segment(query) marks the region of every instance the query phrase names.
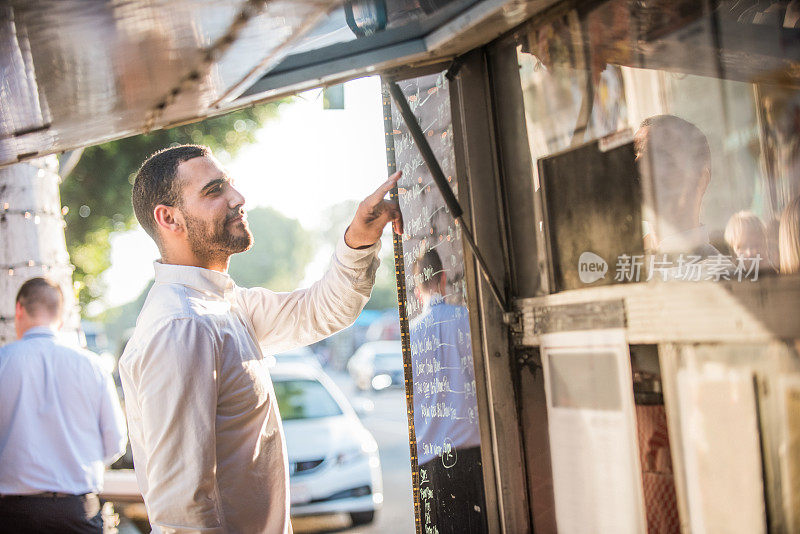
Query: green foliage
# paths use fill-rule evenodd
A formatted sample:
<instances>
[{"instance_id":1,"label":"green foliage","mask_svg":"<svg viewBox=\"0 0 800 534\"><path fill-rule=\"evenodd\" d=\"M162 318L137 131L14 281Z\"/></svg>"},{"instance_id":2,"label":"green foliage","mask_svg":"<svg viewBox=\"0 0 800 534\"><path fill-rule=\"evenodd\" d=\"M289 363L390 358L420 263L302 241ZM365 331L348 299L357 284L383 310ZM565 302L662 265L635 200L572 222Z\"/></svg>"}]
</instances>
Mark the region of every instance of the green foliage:
<instances>
[{"instance_id":1,"label":"green foliage","mask_svg":"<svg viewBox=\"0 0 800 534\"><path fill-rule=\"evenodd\" d=\"M397 291L393 255L391 250L382 249L381 254L381 264L376 274L376 279L370 299L364 308L369 309L380 310L393 309L397 309L398 305L397 296Z\"/></svg>"},{"instance_id":2,"label":"green foliage","mask_svg":"<svg viewBox=\"0 0 800 534\"><path fill-rule=\"evenodd\" d=\"M224 164L243 147L254 142L256 130L276 112L277 102L245 109L199 122L128 138L87 148L73 171L64 178L60 189L62 204L68 208L66 234L67 246L72 262L76 267L73 277L79 286L79 297L82 307L100 297L104 289L100 276L110 265L110 247L109 238L112 232L131 229L136 223L131 204L131 188L136 171L147 157L158 150L176 144L192 143L207 145Z\"/></svg>"},{"instance_id":3,"label":"green foliage","mask_svg":"<svg viewBox=\"0 0 800 534\"><path fill-rule=\"evenodd\" d=\"M236 283L243 287L263 286L275 291L292 291L304 277L306 265L312 259L313 251L312 236L300 224L297 220L288 218L272 208L256 208L248 212L248 222L255 239L254 246L247 252L235 255L231 258L229 273Z\"/></svg>"},{"instance_id":4,"label":"green foliage","mask_svg":"<svg viewBox=\"0 0 800 534\"><path fill-rule=\"evenodd\" d=\"M381 252L381 264L376 274L376 280L370 299L366 305L365 309L383 310L398 307L393 255L391 247L384 247ZM334 247L344 233L356 210L358 203L351 200L338 203L327 208L322 213L322 218L325 223L319 232L319 240Z\"/></svg>"}]
</instances>

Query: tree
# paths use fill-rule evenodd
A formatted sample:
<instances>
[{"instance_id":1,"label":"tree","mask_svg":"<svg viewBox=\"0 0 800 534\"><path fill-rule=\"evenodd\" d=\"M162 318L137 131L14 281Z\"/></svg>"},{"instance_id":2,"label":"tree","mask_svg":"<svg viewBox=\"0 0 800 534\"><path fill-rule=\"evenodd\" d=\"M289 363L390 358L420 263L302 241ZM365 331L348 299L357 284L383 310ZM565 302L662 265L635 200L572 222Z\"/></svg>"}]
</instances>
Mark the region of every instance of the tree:
<instances>
[{"instance_id":1,"label":"tree","mask_svg":"<svg viewBox=\"0 0 800 534\"><path fill-rule=\"evenodd\" d=\"M304 277L305 269L313 254L312 235L300 225L299 221L287 217L272 208L256 208L249 211L247 216L250 228L255 238L254 245L249 251L234 255L231 259L229 273L237 284L244 287L262 286L275 291L292 291Z\"/></svg>"},{"instance_id":2,"label":"tree","mask_svg":"<svg viewBox=\"0 0 800 534\"><path fill-rule=\"evenodd\" d=\"M64 179L61 185L61 201L69 210L66 216L66 241L72 262L75 266L74 279L78 288L79 301L84 306L100 296L104 289L100 276L110 265L110 236L112 232L129 230L136 224L130 200L132 184L138 167L152 152L176 144L191 143L207 145L224 164L241 148L255 141L255 132L266 120L275 115L278 101L245 109L199 122L128 138L87 148L76 167Z\"/></svg>"}]
</instances>

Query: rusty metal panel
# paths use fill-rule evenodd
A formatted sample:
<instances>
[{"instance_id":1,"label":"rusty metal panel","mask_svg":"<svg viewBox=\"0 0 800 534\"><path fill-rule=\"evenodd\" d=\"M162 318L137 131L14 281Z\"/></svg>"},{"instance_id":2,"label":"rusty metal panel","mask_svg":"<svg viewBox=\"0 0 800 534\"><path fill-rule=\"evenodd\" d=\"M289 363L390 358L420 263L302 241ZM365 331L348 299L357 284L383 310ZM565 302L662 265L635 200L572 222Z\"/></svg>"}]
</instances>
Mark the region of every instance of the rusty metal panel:
<instances>
[{"instance_id":1,"label":"rusty metal panel","mask_svg":"<svg viewBox=\"0 0 800 534\"><path fill-rule=\"evenodd\" d=\"M0 7L0 68L3 74L0 88L0 165L46 153L83 146L215 113L245 89L247 85L285 57L294 43L339 3L333 0L273 1L228 0L215 2L195 0L166 1L88 2L75 0L9 2Z\"/></svg>"},{"instance_id":2,"label":"rusty metal panel","mask_svg":"<svg viewBox=\"0 0 800 534\"><path fill-rule=\"evenodd\" d=\"M309 88L338 83L361 76L445 60L485 43L517 25L556 0L387 0L384 25L365 31L351 29L346 19L347 3L340 0L171 0L96 0L11 0L0 4L0 166L205 118L259 102L284 97ZM356 27L366 15L359 5Z\"/></svg>"}]
</instances>

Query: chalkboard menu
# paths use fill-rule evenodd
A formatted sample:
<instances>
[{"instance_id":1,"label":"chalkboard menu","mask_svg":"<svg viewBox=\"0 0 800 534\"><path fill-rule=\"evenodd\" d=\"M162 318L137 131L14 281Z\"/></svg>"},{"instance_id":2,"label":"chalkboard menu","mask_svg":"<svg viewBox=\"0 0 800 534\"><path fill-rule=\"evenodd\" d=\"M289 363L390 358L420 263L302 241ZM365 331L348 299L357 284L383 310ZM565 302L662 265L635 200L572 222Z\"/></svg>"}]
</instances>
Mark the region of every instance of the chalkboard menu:
<instances>
[{"instance_id":1,"label":"chalkboard menu","mask_svg":"<svg viewBox=\"0 0 800 534\"><path fill-rule=\"evenodd\" d=\"M449 212L398 111L384 91L384 111L389 171L402 170L403 175L393 196L397 198L404 218L405 232L402 237L395 236L394 248L403 341L417 532L422 534L469 533L487 532L487 528L474 367L468 314L461 229ZM458 197L452 138L453 134L448 83L443 73L398 82L454 193Z\"/></svg>"}]
</instances>

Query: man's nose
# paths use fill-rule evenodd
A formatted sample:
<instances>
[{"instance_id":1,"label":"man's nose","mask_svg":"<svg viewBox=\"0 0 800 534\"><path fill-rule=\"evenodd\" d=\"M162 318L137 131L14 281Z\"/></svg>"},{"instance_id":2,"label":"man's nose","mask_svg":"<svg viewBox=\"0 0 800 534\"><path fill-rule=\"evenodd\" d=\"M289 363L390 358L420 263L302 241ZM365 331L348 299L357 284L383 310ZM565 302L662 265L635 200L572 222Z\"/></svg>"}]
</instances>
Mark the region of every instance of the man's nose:
<instances>
[{"instance_id":1,"label":"man's nose","mask_svg":"<svg viewBox=\"0 0 800 534\"><path fill-rule=\"evenodd\" d=\"M229 199L229 207L233 208L244 205L245 201L244 197L238 190L233 187L229 187L231 192Z\"/></svg>"}]
</instances>

